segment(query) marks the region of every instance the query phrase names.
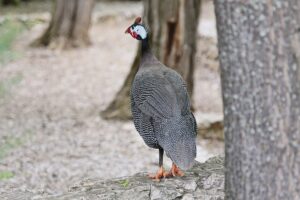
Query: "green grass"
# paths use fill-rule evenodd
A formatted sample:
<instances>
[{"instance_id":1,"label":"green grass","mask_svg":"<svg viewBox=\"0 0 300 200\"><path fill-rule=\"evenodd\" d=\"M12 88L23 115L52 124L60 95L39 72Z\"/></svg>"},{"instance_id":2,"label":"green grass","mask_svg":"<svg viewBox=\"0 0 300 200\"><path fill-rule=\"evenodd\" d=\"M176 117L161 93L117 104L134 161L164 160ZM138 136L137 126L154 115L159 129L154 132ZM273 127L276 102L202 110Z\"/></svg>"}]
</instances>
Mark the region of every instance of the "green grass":
<instances>
[{"instance_id":1,"label":"green grass","mask_svg":"<svg viewBox=\"0 0 300 200\"><path fill-rule=\"evenodd\" d=\"M17 38L24 30L28 30L32 28L35 25L43 22L39 19L31 19L26 20L14 18L11 18L7 17L1 22L0 20L0 66L21 57L23 55L19 52L18 52L14 49L13 48L13 44L14 42Z\"/></svg>"},{"instance_id":2,"label":"green grass","mask_svg":"<svg viewBox=\"0 0 300 200\"><path fill-rule=\"evenodd\" d=\"M0 143L0 160L1 160L9 153L13 150L19 147L20 147L26 143L31 140L33 133L30 131L26 131L23 135L18 137L14 136L10 136L4 139L2 143L1 145Z\"/></svg>"},{"instance_id":3,"label":"green grass","mask_svg":"<svg viewBox=\"0 0 300 200\"><path fill-rule=\"evenodd\" d=\"M13 43L15 40L21 33L23 31L27 28L29 28L34 25L33 24L32 22L28 23L23 22L16 20L11 20L7 19L0 23L0 67L5 64L11 61L21 57L21 53L16 51L12 48ZM18 74L11 77L9 77L3 80L0 80L0 99L4 97L8 94L12 87L20 83L22 79L23 78L21 74Z\"/></svg>"},{"instance_id":4,"label":"green grass","mask_svg":"<svg viewBox=\"0 0 300 200\"><path fill-rule=\"evenodd\" d=\"M26 131L23 135L18 137L14 136L9 136L2 140L2 143L0 143L0 161L4 158L12 151L20 147L31 140L33 135L33 132L31 131ZM14 173L11 172L11 171L3 170L5 171L0 171L0 181L6 180L14 177Z\"/></svg>"},{"instance_id":5,"label":"green grass","mask_svg":"<svg viewBox=\"0 0 300 200\"><path fill-rule=\"evenodd\" d=\"M5 97L5 96L9 94L12 88L12 87L17 85L22 81L23 77L21 74L18 74L14 76L5 80L0 81L0 99Z\"/></svg>"},{"instance_id":6,"label":"green grass","mask_svg":"<svg viewBox=\"0 0 300 200\"><path fill-rule=\"evenodd\" d=\"M0 171L0 181L9 179L15 176L14 175L12 172L8 171Z\"/></svg>"},{"instance_id":7,"label":"green grass","mask_svg":"<svg viewBox=\"0 0 300 200\"><path fill-rule=\"evenodd\" d=\"M125 179L126 180L122 180L118 183L121 183L119 184L126 188L127 187L129 186L129 180Z\"/></svg>"},{"instance_id":8,"label":"green grass","mask_svg":"<svg viewBox=\"0 0 300 200\"><path fill-rule=\"evenodd\" d=\"M12 50L12 45L15 40L20 33L22 33L23 30L25 30L25 26L22 23L15 20L6 20L0 24L0 64L4 64L15 59L19 57L21 55L17 52Z\"/></svg>"}]
</instances>

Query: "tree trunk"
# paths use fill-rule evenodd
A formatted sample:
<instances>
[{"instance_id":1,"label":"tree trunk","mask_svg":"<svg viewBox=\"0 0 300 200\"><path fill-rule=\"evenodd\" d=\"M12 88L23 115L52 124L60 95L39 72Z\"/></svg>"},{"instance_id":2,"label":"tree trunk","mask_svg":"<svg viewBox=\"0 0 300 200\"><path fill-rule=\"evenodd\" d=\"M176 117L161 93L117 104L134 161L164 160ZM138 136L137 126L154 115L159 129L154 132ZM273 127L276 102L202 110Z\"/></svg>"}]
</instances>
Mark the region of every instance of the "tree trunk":
<instances>
[{"instance_id":1,"label":"tree trunk","mask_svg":"<svg viewBox=\"0 0 300 200\"><path fill-rule=\"evenodd\" d=\"M194 59L196 51L196 42L198 19L200 7L200 0L144 0L144 15L143 20L150 30L150 44L154 53L161 62L177 71L182 75L186 82L190 97L191 97L193 88ZM107 119L128 119L131 117L130 106L130 90L132 82L139 65L140 51L138 51L130 72L126 79L126 80L114 99L105 111L102 112L102 116Z\"/></svg>"},{"instance_id":2,"label":"tree trunk","mask_svg":"<svg viewBox=\"0 0 300 200\"><path fill-rule=\"evenodd\" d=\"M243 200L254 199L291 200L300 199L300 30L300 2L296 0L264 0L258 1L230 0L215 0L218 34L224 109L225 145L225 160L226 176L225 187L227 199Z\"/></svg>"},{"instance_id":3,"label":"tree trunk","mask_svg":"<svg viewBox=\"0 0 300 200\"><path fill-rule=\"evenodd\" d=\"M48 28L45 32L33 45L38 45L49 46L50 48L54 48L63 49L73 47L80 47L89 45L90 43L88 32L91 21L91 16L94 3L94 0L56 0L54 10L50 24Z\"/></svg>"}]
</instances>

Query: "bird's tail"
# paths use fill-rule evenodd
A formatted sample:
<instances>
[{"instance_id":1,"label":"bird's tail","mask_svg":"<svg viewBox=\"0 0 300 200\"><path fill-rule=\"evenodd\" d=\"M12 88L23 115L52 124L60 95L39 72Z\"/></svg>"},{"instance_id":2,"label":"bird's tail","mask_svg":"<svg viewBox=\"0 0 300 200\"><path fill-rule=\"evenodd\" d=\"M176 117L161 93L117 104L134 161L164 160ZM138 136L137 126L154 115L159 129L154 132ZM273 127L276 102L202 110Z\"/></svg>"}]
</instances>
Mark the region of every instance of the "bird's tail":
<instances>
[{"instance_id":1,"label":"bird's tail","mask_svg":"<svg viewBox=\"0 0 300 200\"><path fill-rule=\"evenodd\" d=\"M194 119L189 116L185 116L183 117L179 117L175 119L167 120L169 121L162 126L163 131L159 131L158 137L160 138L158 140L160 145L165 151L167 155L180 169L185 170L189 169L193 166L196 155L196 140L195 142L196 135L196 131Z\"/></svg>"}]
</instances>

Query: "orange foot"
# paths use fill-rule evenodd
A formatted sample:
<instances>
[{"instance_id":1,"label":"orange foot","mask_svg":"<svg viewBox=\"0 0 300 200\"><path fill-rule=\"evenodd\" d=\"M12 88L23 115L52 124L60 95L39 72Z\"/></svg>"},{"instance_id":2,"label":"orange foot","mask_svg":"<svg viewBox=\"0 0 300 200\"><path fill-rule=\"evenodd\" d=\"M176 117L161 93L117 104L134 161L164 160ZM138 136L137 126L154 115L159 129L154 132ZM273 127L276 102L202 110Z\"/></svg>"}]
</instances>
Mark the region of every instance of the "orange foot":
<instances>
[{"instance_id":1,"label":"orange foot","mask_svg":"<svg viewBox=\"0 0 300 200\"><path fill-rule=\"evenodd\" d=\"M165 178L167 173L164 171L163 167L160 167L158 171L155 175L148 175L148 177L155 180L155 181L159 181L163 178Z\"/></svg>"},{"instance_id":2,"label":"orange foot","mask_svg":"<svg viewBox=\"0 0 300 200\"><path fill-rule=\"evenodd\" d=\"M170 177L180 176L180 177L184 175L184 174L173 162L171 170L169 170L171 171L167 173L166 172L165 177L169 178Z\"/></svg>"}]
</instances>

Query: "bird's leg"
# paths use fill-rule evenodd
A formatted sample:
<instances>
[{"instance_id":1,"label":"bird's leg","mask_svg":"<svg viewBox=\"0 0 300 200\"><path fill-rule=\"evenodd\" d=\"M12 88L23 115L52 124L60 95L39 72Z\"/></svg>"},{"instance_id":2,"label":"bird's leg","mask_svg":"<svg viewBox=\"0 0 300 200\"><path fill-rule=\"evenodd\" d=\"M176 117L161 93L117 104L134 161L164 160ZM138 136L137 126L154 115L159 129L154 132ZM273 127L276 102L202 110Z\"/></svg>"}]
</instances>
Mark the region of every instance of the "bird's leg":
<instances>
[{"instance_id":1,"label":"bird's leg","mask_svg":"<svg viewBox=\"0 0 300 200\"><path fill-rule=\"evenodd\" d=\"M157 173L155 174L157 175L149 175L150 178L156 180L156 181L160 181L160 179L165 178L167 173L164 171L163 164L163 158L164 150L160 148L159 149L159 169Z\"/></svg>"},{"instance_id":2,"label":"bird's leg","mask_svg":"<svg viewBox=\"0 0 300 200\"><path fill-rule=\"evenodd\" d=\"M171 177L180 176L180 177L184 175L184 173L177 167L175 163L172 163L172 167L169 173L165 174L165 177Z\"/></svg>"}]
</instances>

